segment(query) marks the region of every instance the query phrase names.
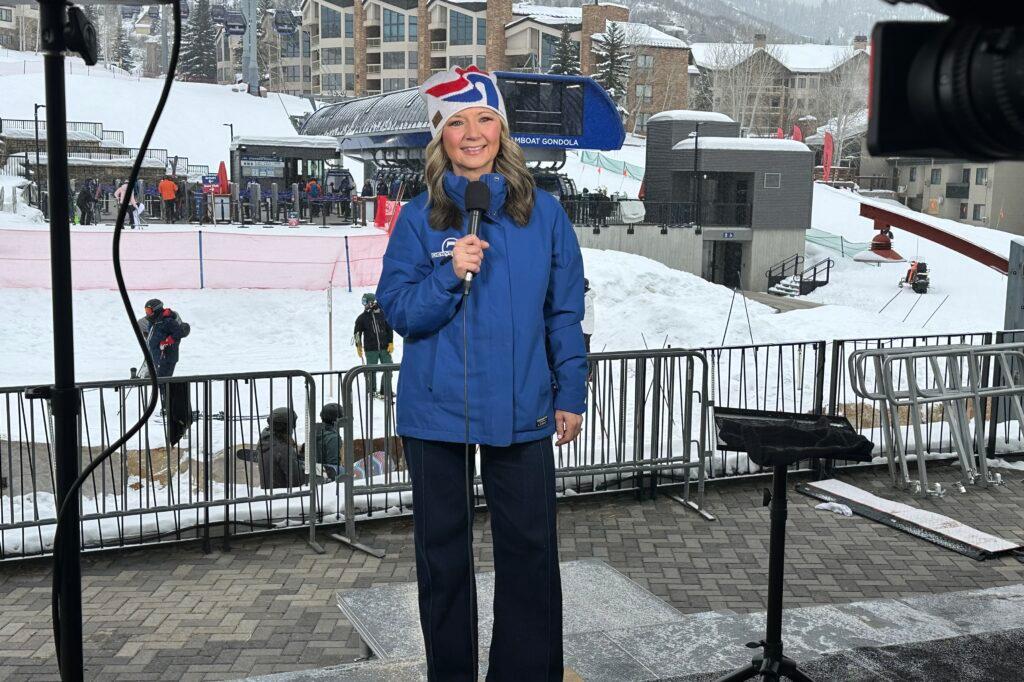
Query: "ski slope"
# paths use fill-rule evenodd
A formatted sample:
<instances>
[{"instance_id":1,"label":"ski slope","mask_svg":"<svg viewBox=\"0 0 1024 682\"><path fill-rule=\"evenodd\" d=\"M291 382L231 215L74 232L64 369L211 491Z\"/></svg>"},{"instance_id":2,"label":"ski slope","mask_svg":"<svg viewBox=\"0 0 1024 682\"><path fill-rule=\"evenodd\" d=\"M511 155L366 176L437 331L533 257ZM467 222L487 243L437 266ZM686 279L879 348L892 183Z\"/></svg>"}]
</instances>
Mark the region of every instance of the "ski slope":
<instances>
[{"instance_id":1,"label":"ski slope","mask_svg":"<svg viewBox=\"0 0 1024 682\"><path fill-rule=\"evenodd\" d=\"M885 331L887 324L901 324L917 333L990 330L1001 328L1004 316L1006 292L1005 276L950 249L893 227L893 248L906 259L926 262L931 276L931 289L922 297L906 287L902 291L896 286L910 264L873 265L842 258L829 250L808 243L806 262L808 266L829 255L837 262L830 283L807 296L807 300L828 304L840 304L878 315L881 336L895 335ZM1014 234L925 215L891 202L874 200L818 183L814 185L812 226L854 242L869 242L876 233L872 221L859 215L861 202L901 212L967 239L1007 258ZM896 298L882 312L878 313L895 294Z\"/></svg>"},{"instance_id":2,"label":"ski slope","mask_svg":"<svg viewBox=\"0 0 1024 682\"><path fill-rule=\"evenodd\" d=\"M310 112L314 109L309 101L295 96L271 93L265 98L253 97L230 86L175 81L150 147L167 149L170 155L186 156L191 164L205 164L215 170L220 161L228 162L229 130L225 123L233 123L235 135L295 135L296 131L289 117ZM163 79L133 78L97 67L88 70L80 60L72 60L66 74L67 120L103 123L104 129L125 131L125 146L136 147L140 144L163 85ZM0 55L0 117L32 120L34 103L45 101L44 84L41 72L32 70L42 56L34 53L3 51Z\"/></svg>"}]
</instances>

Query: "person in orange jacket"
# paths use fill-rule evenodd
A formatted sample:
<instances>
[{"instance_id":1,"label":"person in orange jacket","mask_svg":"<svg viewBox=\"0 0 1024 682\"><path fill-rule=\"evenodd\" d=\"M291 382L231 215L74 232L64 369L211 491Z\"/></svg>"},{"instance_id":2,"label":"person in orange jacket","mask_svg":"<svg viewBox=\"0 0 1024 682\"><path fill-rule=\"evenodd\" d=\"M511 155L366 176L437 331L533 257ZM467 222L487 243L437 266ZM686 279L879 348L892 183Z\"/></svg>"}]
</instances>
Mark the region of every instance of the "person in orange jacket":
<instances>
[{"instance_id":1,"label":"person in orange jacket","mask_svg":"<svg viewBox=\"0 0 1024 682\"><path fill-rule=\"evenodd\" d=\"M167 222L172 223L176 223L176 201L178 190L177 184L167 175L158 185L158 191L162 199L164 208L164 217Z\"/></svg>"}]
</instances>

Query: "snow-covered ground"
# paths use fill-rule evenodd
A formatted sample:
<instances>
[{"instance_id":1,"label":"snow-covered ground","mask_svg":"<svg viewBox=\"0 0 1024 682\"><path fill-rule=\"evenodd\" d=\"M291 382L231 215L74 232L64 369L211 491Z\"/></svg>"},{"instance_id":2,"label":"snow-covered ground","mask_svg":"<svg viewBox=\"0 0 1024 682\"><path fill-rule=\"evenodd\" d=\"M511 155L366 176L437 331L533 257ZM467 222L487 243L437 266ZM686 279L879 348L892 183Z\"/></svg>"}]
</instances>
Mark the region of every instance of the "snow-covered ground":
<instances>
[{"instance_id":1,"label":"snow-covered ground","mask_svg":"<svg viewBox=\"0 0 1024 682\"><path fill-rule=\"evenodd\" d=\"M1007 277L948 248L893 227L893 248L908 260L926 261L932 287L923 297L907 288L899 289L897 283L904 275L909 264L875 265L856 262L815 245L807 244L807 265L830 255L836 262L831 283L807 296L809 300L829 304L848 306L875 316L879 336L890 336L907 333L953 332L991 330L1003 328ZM869 242L876 233L872 221L859 215L859 207L862 202L901 212L967 239L1004 257L1008 256L1014 234L925 215L891 203L862 197L816 183L813 198L812 226L854 242ZM894 295L898 296L883 311L878 313Z\"/></svg>"},{"instance_id":2,"label":"snow-covered ground","mask_svg":"<svg viewBox=\"0 0 1024 682\"><path fill-rule=\"evenodd\" d=\"M310 112L313 108L309 101L295 96L271 93L265 98L253 97L230 86L175 81L150 147L167 149L169 154L188 157L190 164L207 164L214 172L221 161L228 162L229 128L221 124L233 123L235 135L295 135L295 129L288 117ZM81 68L70 67L66 76L68 120L98 122L108 130L125 131L125 147L136 147L140 144L163 85L162 79L130 78L97 67L87 70L82 62L75 61ZM45 101L43 77L31 66L41 61L41 55L3 50L0 54L0 78L0 117L32 120L34 103ZM18 67L23 64L28 73L20 73Z\"/></svg>"}]
</instances>

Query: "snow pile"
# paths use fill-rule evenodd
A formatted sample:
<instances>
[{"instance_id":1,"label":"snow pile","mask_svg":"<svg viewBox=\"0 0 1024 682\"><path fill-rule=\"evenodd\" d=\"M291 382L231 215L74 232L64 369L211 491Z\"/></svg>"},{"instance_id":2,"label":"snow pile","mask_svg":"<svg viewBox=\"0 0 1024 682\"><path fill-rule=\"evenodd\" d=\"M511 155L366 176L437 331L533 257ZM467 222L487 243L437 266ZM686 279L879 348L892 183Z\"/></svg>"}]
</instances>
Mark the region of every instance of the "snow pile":
<instances>
[{"instance_id":1,"label":"snow pile","mask_svg":"<svg viewBox=\"0 0 1024 682\"><path fill-rule=\"evenodd\" d=\"M29 205L25 189L30 181L16 176L0 175L0 194L3 198L0 202L0 217L5 225L13 224L26 225L43 225L43 216L41 211Z\"/></svg>"}]
</instances>

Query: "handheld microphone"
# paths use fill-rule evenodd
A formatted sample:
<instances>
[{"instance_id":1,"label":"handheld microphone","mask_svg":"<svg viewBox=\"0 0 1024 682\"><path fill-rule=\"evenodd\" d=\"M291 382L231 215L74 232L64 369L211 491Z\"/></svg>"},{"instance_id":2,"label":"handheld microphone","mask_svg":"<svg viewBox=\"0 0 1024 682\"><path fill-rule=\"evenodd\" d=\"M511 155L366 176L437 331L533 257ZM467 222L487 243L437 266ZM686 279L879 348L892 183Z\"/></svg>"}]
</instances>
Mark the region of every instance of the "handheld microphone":
<instances>
[{"instance_id":1,"label":"handheld microphone","mask_svg":"<svg viewBox=\"0 0 1024 682\"><path fill-rule=\"evenodd\" d=\"M488 187L484 182L477 180L469 183L465 193L465 205L470 217L469 230L470 235L477 235L482 214L490 207L490 192ZM474 272L467 271L464 277L464 295L469 295Z\"/></svg>"}]
</instances>

